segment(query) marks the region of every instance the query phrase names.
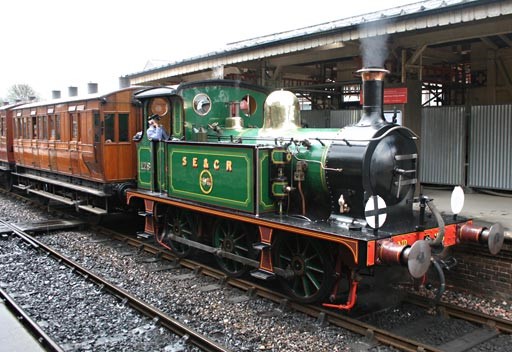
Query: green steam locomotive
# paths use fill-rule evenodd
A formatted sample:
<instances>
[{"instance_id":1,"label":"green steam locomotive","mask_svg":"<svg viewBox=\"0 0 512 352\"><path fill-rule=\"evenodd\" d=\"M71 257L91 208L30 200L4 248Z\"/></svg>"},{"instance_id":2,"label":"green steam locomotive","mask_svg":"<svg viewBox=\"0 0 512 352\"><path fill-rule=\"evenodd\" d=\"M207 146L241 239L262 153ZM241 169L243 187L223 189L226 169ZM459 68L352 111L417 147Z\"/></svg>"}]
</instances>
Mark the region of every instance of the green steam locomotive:
<instances>
[{"instance_id":1,"label":"green steam locomotive","mask_svg":"<svg viewBox=\"0 0 512 352\"><path fill-rule=\"evenodd\" d=\"M382 69L362 69L364 103L360 122L341 129L301 128L299 103L296 95L285 90L270 92L264 88L237 81L213 80L181 84L177 88L159 87L146 89L134 94L142 107L144 121L153 120L166 131L157 138L149 139L150 131L141 131L134 137L137 147L137 188L128 190L127 201L131 204L141 204L145 218L145 232L154 236L160 244L184 258L199 250L212 253L220 266L229 276L240 276L249 273L260 280L279 279L285 291L294 299L306 303L330 300L325 306L351 310L355 303L360 271L382 264L399 264L407 266L411 275L417 278L424 276L431 265L447 254L444 249L463 241L488 242L491 252L496 253L503 243L503 232L497 224L490 229L474 227L470 221L439 214L428 197L416 197L418 153L414 133L405 127L385 121L383 117L383 87L386 71ZM347 280L349 291L344 304L337 303L342 280ZM423 216L425 207L431 208L435 216L431 218ZM420 202L420 211L413 211L413 202Z\"/></svg>"}]
</instances>

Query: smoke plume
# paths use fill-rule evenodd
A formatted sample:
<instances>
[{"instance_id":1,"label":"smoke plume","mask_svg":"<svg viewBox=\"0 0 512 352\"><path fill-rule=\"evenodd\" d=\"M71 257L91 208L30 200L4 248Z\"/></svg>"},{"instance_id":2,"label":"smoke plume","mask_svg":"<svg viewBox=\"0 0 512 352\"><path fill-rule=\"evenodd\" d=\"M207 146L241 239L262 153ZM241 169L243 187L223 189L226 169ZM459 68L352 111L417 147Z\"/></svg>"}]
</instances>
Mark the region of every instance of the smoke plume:
<instances>
[{"instance_id":1,"label":"smoke plume","mask_svg":"<svg viewBox=\"0 0 512 352\"><path fill-rule=\"evenodd\" d=\"M360 49L363 59L363 67L384 67L384 63L388 56L388 51L387 42L388 36L387 34L379 35L376 33L383 32L382 28L386 23L378 22L380 23L371 23L362 25L359 29L361 41Z\"/></svg>"}]
</instances>

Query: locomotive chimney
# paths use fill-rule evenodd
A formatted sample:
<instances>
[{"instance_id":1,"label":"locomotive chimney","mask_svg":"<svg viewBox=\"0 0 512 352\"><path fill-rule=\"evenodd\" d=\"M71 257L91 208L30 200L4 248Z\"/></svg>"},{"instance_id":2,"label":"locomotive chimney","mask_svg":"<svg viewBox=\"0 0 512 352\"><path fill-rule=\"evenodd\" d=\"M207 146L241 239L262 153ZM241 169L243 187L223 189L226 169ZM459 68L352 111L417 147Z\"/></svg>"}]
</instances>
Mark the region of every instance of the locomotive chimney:
<instances>
[{"instance_id":1,"label":"locomotive chimney","mask_svg":"<svg viewBox=\"0 0 512 352\"><path fill-rule=\"evenodd\" d=\"M88 94L94 94L98 92L98 84L96 83L92 83L92 82L87 84Z\"/></svg>"},{"instance_id":2,"label":"locomotive chimney","mask_svg":"<svg viewBox=\"0 0 512 352\"><path fill-rule=\"evenodd\" d=\"M69 86L68 89L68 93L69 97L74 97L78 95L78 88L74 86Z\"/></svg>"},{"instance_id":3,"label":"locomotive chimney","mask_svg":"<svg viewBox=\"0 0 512 352\"><path fill-rule=\"evenodd\" d=\"M61 97L61 91L59 90L52 90L52 99L60 99Z\"/></svg>"},{"instance_id":4,"label":"locomotive chimney","mask_svg":"<svg viewBox=\"0 0 512 352\"><path fill-rule=\"evenodd\" d=\"M125 88L130 87L130 82L129 78L125 76L121 76L120 78L119 76L119 89L121 89Z\"/></svg>"},{"instance_id":5,"label":"locomotive chimney","mask_svg":"<svg viewBox=\"0 0 512 352\"><path fill-rule=\"evenodd\" d=\"M356 72L361 73L362 79L362 89L363 107L362 116L357 125L364 126L373 125L385 122L385 119L383 113L384 87L384 77L389 71L387 69L370 67L359 70Z\"/></svg>"}]
</instances>

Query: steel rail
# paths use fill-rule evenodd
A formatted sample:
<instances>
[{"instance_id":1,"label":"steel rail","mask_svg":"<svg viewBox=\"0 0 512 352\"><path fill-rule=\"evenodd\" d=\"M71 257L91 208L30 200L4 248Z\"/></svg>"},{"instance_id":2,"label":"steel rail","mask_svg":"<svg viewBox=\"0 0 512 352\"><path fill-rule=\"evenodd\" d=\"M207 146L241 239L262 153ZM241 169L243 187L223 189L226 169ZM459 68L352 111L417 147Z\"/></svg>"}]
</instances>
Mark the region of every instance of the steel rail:
<instances>
[{"instance_id":1,"label":"steel rail","mask_svg":"<svg viewBox=\"0 0 512 352\"><path fill-rule=\"evenodd\" d=\"M334 325L358 334L369 337L374 340L380 343L398 348L404 351L417 352L417 351L432 352L446 352L431 345L425 344L360 321L356 319L345 316L337 312L313 305L306 305L291 301L283 294L274 291L268 288L243 279L229 277L223 272L192 260L176 257L170 252L158 246L140 241L131 237L120 234L112 230L102 228L102 232L112 238L134 246L147 252L152 254L157 255L161 258L172 261L177 261L181 266L217 279L224 283L240 289L246 291L248 295L255 295L272 301L280 305L284 305L294 310L308 315L320 321L326 321Z\"/></svg>"},{"instance_id":2,"label":"steel rail","mask_svg":"<svg viewBox=\"0 0 512 352\"><path fill-rule=\"evenodd\" d=\"M335 311L312 305L305 305L287 300L288 297L263 286L245 280L229 277L223 272L192 260L179 258L161 247L140 241L131 237L120 234L112 230L102 228L102 232L117 240L130 244L167 260L178 262L181 266L217 279L234 287L247 291L249 295L256 295L282 305L286 303L287 307L315 318L319 321L326 321L334 325L364 336L380 343L398 348L404 351L423 351L442 352L440 348L411 339L343 315ZM506 333L512 333L512 321L505 320L441 302L441 307L448 315L495 328ZM416 302L412 301L414 296L409 296L406 300L411 303L427 308L432 307L431 300L423 299Z\"/></svg>"},{"instance_id":3,"label":"steel rail","mask_svg":"<svg viewBox=\"0 0 512 352\"><path fill-rule=\"evenodd\" d=\"M88 280L107 290L112 294L122 300L141 313L181 337L188 336L187 342L194 345L204 351L211 352L226 352L230 350L192 329L158 309L148 304L134 296L127 291L105 280L91 271L87 269L48 246L10 224L2 220L0 220L6 226L12 229L13 233L33 246L48 253L58 260L74 270Z\"/></svg>"},{"instance_id":4,"label":"steel rail","mask_svg":"<svg viewBox=\"0 0 512 352\"><path fill-rule=\"evenodd\" d=\"M7 308L30 333L41 346L41 347L47 351L54 352L64 352L57 342L56 342L49 336L45 332L15 301L6 291L0 288L0 299L3 301Z\"/></svg>"},{"instance_id":5,"label":"steel rail","mask_svg":"<svg viewBox=\"0 0 512 352\"><path fill-rule=\"evenodd\" d=\"M511 334L512 332L512 321L492 316L473 310L456 306L452 304L440 301L435 306L440 310L442 314L485 326L496 329L501 332ZM431 301L424 297L412 294L408 294L404 299L408 302L423 307L432 307Z\"/></svg>"}]
</instances>

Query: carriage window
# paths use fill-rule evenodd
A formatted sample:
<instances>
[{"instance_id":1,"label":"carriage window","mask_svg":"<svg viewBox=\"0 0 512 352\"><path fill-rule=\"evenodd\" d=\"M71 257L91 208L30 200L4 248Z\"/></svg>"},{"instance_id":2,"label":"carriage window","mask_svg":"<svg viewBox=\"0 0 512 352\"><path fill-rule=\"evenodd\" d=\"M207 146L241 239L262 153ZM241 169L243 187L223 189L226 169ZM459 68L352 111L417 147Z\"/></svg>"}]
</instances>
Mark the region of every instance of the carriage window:
<instances>
[{"instance_id":1,"label":"carriage window","mask_svg":"<svg viewBox=\"0 0 512 352\"><path fill-rule=\"evenodd\" d=\"M55 139L55 116L50 115L48 116L49 132L49 139Z\"/></svg>"},{"instance_id":2,"label":"carriage window","mask_svg":"<svg viewBox=\"0 0 512 352\"><path fill-rule=\"evenodd\" d=\"M0 135L2 136L6 135L4 134L5 128L5 117L1 116L3 117L0 117L1 121L0 124Z\"/></svg>"},{"instance_id":3,"label":"carriage window","mask_svg":"<svg viewBox=\"0 0 512 352\"><path fill-rule=\"evenodd\" d=\"M71 139L74 140L78 140L79 131L78 120L78 115L76 114L70 114L71 116Z\"/></svg>"},{"instance_id":4,"label":"carriage window","mask_svg":"<svg viewBox=\"0 0 512 352\"><path fill-rule=\"evenodd\" d=\"M106 143L108 141L113 142L115 139L115 114L111 113L105 113L104 117L105 133L105 139Z\"/></svg>"},{"instance_id":5,"label":"carriage window","mask_svg":"<svg viewBox=\"0 0 512 352\"><path fill-rule=\"evenodd\" d=\"M28 137L34 139L38 138L38 132L37 119L34 115L34 117L31 117L31 128L32 126L31 136Z\"/></svg>"},{"instance_id":6,"label":"carriage window","mask_svg":"<svg viewBox=\"0 0 512 352\"><path fill-rule=\"evenodd\" d=\"M77 115L77 140L81 140L81 125L80 127L81 121L81 115L79 112Z\"/></svg>"},{"instance_id":7,"label":"carriage window","mask_svg":"<svg viewBox=\"0 0 512 352\"><path fill-rule=\"evenodd\" d=\"M19 125L20 131L19 136L24 139L27 138L27 133L26 131L28 127L28 125L25 118L20 118L19 121Z\"/></svg>"},{"instance_id":8,"label":"carriage window","mask_svg":"<svg viewBox=\"0 0 512 352\"><path fill-rule=\"evenodd\" d=\"M48 138L48 118L47 116L43 116L43 137L46 141Z\"/></svg>"},{"instance_id":9,"label":"carriage window","mask_svg":"<svg viewBox=\"0 0 512 352\"><path fill-rule=\"evenodd\" d=\"M21 135L20 130L20 122L18 118L14 118L14 138L19 139Z\"/></svg>"},{"instance_id":10,"label":"carriage window","mask_svg":"<svg viewBox=\"0 0 512 352\"><path fill-rule=\"evenodd\" d=\"M58 115L55 115L55 138L56 140L60 140L61 139L60 126L60 115L56 114Z\"/></svg>"},{"instance_id":11,"label":"carriage window","mask_svg":"<svg viewBox=\"0 0 512 352\"><path fill-rule=\"evenodd\" d=\"M203 93L199 93L201 94L196 95L193 100L193 105L194 111L198 114L202 116L208 114L211 109L211 100L209 96Z\"/></svg>"},{"instance_id":12,"label":"carriage window","mask_svg":"<svg viewBox=\"0 0 512 352\"><path fill-rule=\"evenodd\" d=\"M13 120L14 131L13 136L15 139L18 138L19 135L18 130L18 120L19 119L15 118Z\"/></svg>"},{"instance_id":13,"label":"carriage window","mask_svg":"<svg viewBox=\"0 0 512 352\"><path fill-rule=\"evenodd\" d=\"M41 133L37 135L37 138L42 139L43 137L44 132L43 129L43 120L42 116L38 116L37 119L37 130Z\"/></svg>"},{"instance_id":14,"label":"carriage window","mask_svg":"<svg viewBox=\"0 0 512 352\"><path fill-rule=\"evenodd\" d=\"M21 128L22 124L21 122L22 122L20 118L15 118L14 121L14 137L18 139L21 138L22 138L22 132Z\"/></svg>"},{"instance_id":15,"label":"carriage window","mask_svg":"<svg viewBox=\"0 0 512 352\"><path fill-rule=\"evenodd\" d=\"M39 133L38 138L47 140L48 138L48 126L47 117L45 116L40 116L36 119L38 119L38 131Z\"/></svg>"},{"instance_id":16,"label":"carriage window","mask_svg":"<svg viewBox=\"0 0 512 352\"><path fill-rule=\"evenodd\" d=\"M23 137L23 139L27 139L31 138L30 130L31 128L30 118L26 117L22 119Z\"/></svg>"},{"instance_id":17,"label":"carriage window","mask_svg":"<svg viewBox=\"0 0 512 352\"><path fill-rule=\"evenodd\" d=\"M99 111L95 111L93 112L94 116L94 142L99 144L101 136L99 132L100 120L100 115Z\"/></svg>"},{"instance_id":18,"label":"carriage window","mask_svg":"<svg viewBox=\"0 0 512 352\"><path fill-rule=\"evenodd\" d=\"M129 114L127 113L119 113L118 115L119 129L119 142L125 142L129 141L129 123L128 125L129 119Z\"/></svg>"}]
</instances>

